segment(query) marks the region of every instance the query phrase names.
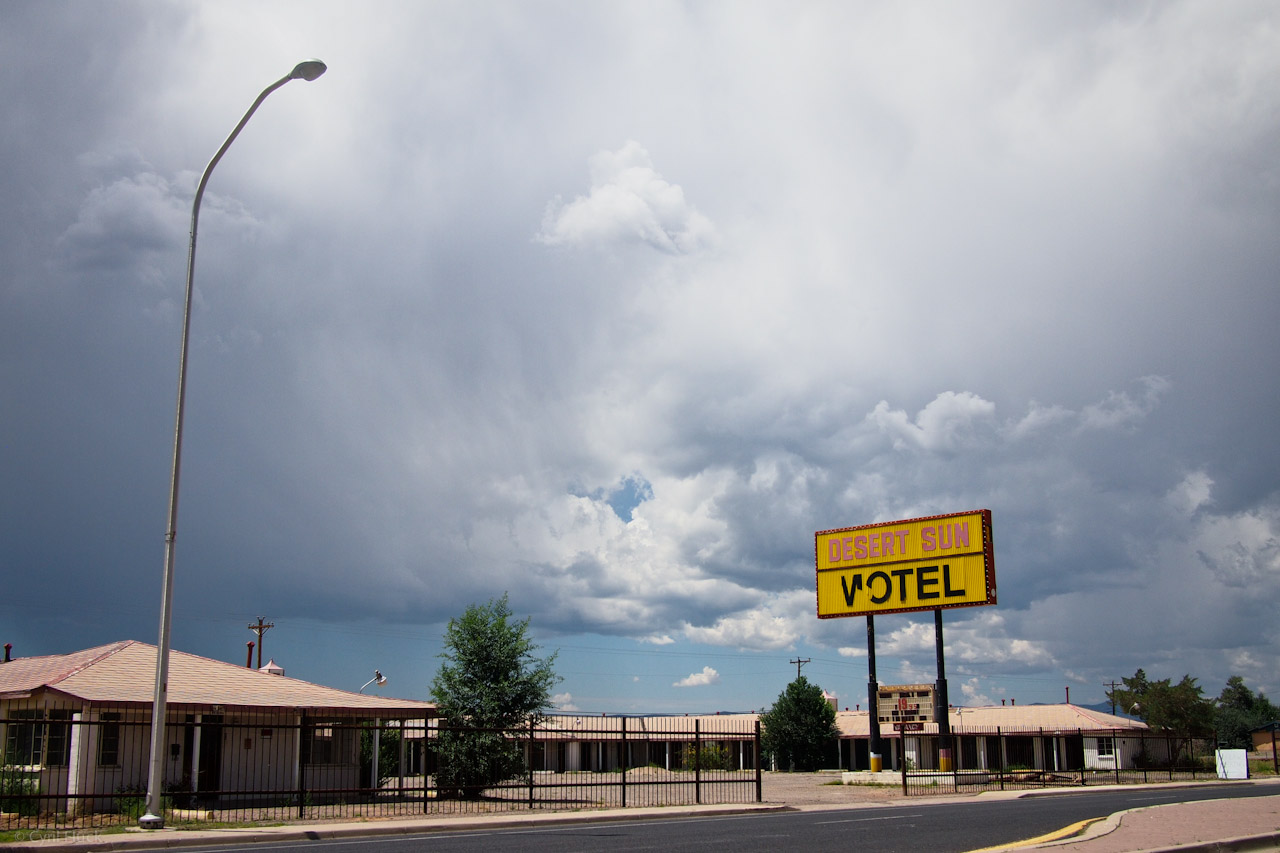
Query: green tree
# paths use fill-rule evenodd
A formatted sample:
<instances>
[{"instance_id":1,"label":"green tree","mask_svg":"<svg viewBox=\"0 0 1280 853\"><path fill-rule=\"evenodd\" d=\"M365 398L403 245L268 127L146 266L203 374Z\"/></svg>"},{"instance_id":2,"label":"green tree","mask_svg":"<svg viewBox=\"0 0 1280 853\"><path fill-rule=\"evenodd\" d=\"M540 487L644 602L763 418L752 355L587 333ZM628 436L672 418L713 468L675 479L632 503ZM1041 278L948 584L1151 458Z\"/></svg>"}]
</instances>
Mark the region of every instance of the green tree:
<instances>
[{"instance_id":1,"label":"green tree","mask_svg":"<svg viewBox=\"0 0 1280 853\"><path fill-rule=\"evenodd\" d=\"M1132 678L1122 678L1124 688L1109 691L1107 695L1120 711L1134 715L1145 722L1152 730L1174 735L1175 763L1179 753L1189 752L1194 738L1211 735L1214 731L1215 713L1213 700L1205 698L1197 680L1188 674L1175 685L1170 678L1152 682L1140 667Z\"/></svg>"},{"instance_id":2,"label":"green tree","mask_svg":"<svg viewBox=\"0 0 1280 853\"><path fill-rule=\"evenodd\" d=\"M788 685L771 708L760 717L762 749L774 758L779 768L800 771L811 771L819 769L825 759L830 759L830 745L840 735L835 725L836 711L825 698L820 687L809 683L805 677L801 676Z\"/></svg>"},{"instance_id":3,"label":"green tree","mask_svg":"<svg viewBox=\"0 0 1280 853\"><path fill-rule=\"evenodd\" d=\"M1280 718L1280 711L1262 692L1255 695L1240 676L1232 675L1217 700L1215 723L1219 744L1228 748L1252 749L1250 732Z\"/></svg>"},{"instance_id":4,"label":"green tree","mask_svg":"<svg viewBox=\"0 0 1280 853\"><path fill-rule=\"evenodd\" d=\"M528 637L529 620L514 621L506 594L484 605L470 605L460 618L451 619L444 637L443 661L430 687L443 724L436 746L438 763L436 781L440 796L478 798L486 787L519 774L525 768L515 729L523 727L550 707L550 690L559 680L552 669L556 654L540 659L534 655L539 649Z\"/></svg>"},{"instance_id":5,"label":"green tree","mask_svg":"<svg viewBox=\"0 0 1280 853\"><path fill-rule=\"evenodd\" d=\"M397 729L388 727L386 721L381 721L378 736L378 779L375 785L372 780L374 729L372 723L361 724L360 733L360 747L361 787L380 787L390 779L399 775L401 758L400 754L401 734Z\"/></svg>"}]
</instances>

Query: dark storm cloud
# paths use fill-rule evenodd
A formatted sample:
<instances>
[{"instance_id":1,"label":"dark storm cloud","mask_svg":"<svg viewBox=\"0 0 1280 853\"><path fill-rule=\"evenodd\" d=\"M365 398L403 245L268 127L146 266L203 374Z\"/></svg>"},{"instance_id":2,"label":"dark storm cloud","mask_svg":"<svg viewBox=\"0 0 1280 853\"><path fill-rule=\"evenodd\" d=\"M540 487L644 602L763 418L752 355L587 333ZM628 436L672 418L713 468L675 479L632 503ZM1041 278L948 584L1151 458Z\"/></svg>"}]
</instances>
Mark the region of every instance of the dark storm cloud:
<instances>
[{"instance_id":1,"label":"dark storm cloud","mask_svg":"<svg viewBox=\"0 0 1280 853\"><path fill-rule=\"evenodd\" d=\"M507 589L544 630L751 649L848 648L848 628L813 618L813 530L983 507L995 512L1001 606L953 616L951 632L970 698L988 695L1001 673L1101 681L1155 660L1205 676L1235 668L1266 689L1280 638L1256 603L1277 593L1280 460L1273 442L1280 215L1277 13L1267 4L991 4L978 11L876 4L739 7L735 4L619 4L587 10L553 3L505 10L387 3L363 16L340 4L238 3L80 5L20 2L0 10L5 58L0 184L10 214L1 237L0 410L3 569L47 579L5 598L5 620L23 646L38 646L58 619L68 647L151 635L158 592L189 204L199 170L256 93L303 57L322 56L330 72L272 95L219 167L204 202L196 277L176 606L194 644L256 612L315 625L432 625ZM886 648L913 667L929 645L922 621L886 626Z\"/></svg>"}]
</instances>

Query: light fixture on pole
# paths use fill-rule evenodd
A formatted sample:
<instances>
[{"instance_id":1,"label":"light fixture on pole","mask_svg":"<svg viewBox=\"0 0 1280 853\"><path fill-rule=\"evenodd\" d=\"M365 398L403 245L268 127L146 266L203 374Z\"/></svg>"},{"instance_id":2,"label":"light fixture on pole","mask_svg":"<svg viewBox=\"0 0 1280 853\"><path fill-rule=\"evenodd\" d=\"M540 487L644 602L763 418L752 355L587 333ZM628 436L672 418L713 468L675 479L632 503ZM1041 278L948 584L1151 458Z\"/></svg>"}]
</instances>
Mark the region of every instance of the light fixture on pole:
<instances>
[{"instance_id":1,"label":"light fixture on pole","mask_svg":"<svg viewBox=\"0 0 1280 853\"><path fill-rule=\"evenodd\" d=\"M212 171L264 99L277 89L294 79L314 80L326 71L326 65L317 59L298 63L291 72L262 91L207 165L197 186L192 211L180 356L176 418L167 532L165 539L165 558L151 734L150 759L145 813L138 820L142 828L162 828L164 824L161 799L165 756L167 752L165 736L173 577L186 380L186 368L193 286L198 217L203 194Z\"/></svg>"},{"instance_id":2,"label":"light fixture on pole","mask_svg":"<svg viewBox=\"0 0 1280 853\"><path fill-rule=\"evenodd\" d=\"M382 726L380 719L374 719L371 767L371 777L375 788L379 787L379 774L378 770L380 749L380 734ZM358 693L362 693L371 684L375 684L380 687L386 684L387 679L379 670L375 669L373 678L360 687Z\"/></svg>"}]
</instances>

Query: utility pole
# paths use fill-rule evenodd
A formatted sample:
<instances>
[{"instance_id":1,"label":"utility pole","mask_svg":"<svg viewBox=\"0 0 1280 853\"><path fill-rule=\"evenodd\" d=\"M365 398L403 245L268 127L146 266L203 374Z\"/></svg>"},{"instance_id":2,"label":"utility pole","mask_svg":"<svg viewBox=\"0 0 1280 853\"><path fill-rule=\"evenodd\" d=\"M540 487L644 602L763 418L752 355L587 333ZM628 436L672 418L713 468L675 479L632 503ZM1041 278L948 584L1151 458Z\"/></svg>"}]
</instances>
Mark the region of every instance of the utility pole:
<instances>
[{"instance_id":1,"label":"utility pole","mask_svg":"<svg viewBox=\"0 0 1280 853\"><path fill-rule=\"evenodd\" d=\"M801 675L801 669L804 664L811 662L810 659L798 659L790 660L789 662L797 666L797 681Z\"/></svg>"},{"instance_id":2,"label":"utility pole","mask_svg":"<svg viewBox=\"0 0 1280 853\"><path fill-rule=\"evenodd\" d=\"M1114 681L1107 683L1103 683L1103 686L1111 688L1109 692L1111 704L1111 712L1113 716L1116 715L1116 709L1115 690L1123 684Z\"/></svg>"},{"instance_id":3,"label":"utility pole","mask_svg":"<svg viewBox=\"0 0 1280 853\"><path fill-rule=\"evenodd\" d=\"M257 668L261 670L262 664L263 634L269 629L274 627L274 623L269 623L265 622L263 617L259 616L256 624L251 624L247 626L249 630L254 632L257 636Z\"/></svg>"}]
</instances>

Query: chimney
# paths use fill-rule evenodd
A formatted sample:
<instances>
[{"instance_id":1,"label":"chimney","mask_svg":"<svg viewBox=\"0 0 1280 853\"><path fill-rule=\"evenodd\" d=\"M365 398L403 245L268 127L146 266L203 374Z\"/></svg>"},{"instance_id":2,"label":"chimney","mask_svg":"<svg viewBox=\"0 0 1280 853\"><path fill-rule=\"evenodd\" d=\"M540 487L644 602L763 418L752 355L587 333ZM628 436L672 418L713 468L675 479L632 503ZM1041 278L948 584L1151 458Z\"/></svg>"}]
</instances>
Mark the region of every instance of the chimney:
<instances>
[{"instance_id":1,"label":"chimney","mask_svg":"<svg viewBox=\"0 0 1280 853\"><path fill-rule=\"evenodd\" d=\"M12 643L4 643L4 657L3 662L6 663L11 662L12 658L11 657Z\"/></svg>"},{"instance_id":2,"label":"chimney","mask_svg":"<svg viewBox=\"0 0 1280 853\"><path fill-rule=\"evenodd\" d=\"M253 652L255 644L252 640L247 642L247 653L246 668L251 668L253 660Z\"/></svg>"},{"instance_id":3,"label":"chimney","mask_svg":"<svg viewBox=\"0 0 1280 853\"><path fill-rule=\"evenodd\" d=\"M1001 701L1001 705L1003 708L1006 704L1006 701L1003 697Z\"/></svg>"},{"instance_id":4,"label":"chimney","mask_svg":"<svg viewBox=\"0 0 1280 853\"><path fill-rule=\"evenodd\" d=\"M1016 698L1010 698L1010 705L1012 706L1016 706Z\"/></svg>"}]
</instances>

